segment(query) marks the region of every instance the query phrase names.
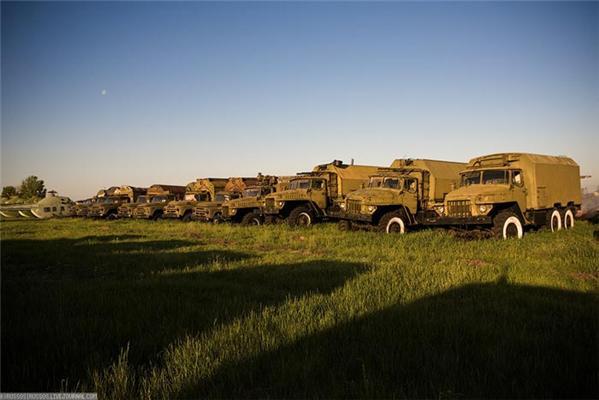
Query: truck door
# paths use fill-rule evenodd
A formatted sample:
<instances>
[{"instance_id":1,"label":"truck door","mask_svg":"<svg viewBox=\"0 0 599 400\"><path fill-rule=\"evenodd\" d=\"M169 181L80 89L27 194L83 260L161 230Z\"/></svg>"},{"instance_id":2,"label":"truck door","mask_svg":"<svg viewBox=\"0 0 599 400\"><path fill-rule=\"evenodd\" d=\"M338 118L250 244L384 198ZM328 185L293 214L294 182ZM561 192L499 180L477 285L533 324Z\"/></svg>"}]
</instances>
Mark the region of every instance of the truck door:
<instances>
[{"instance_id":1,"label":"truck door","mask_svg":"<svg viewBox=\"0 0 599 400\"><path fill-rule=\"evenodd\" d=\"M333 173L329 173L328 187L329 191L329 196L334 199L338 197L338 183L337 174Z\"/></svg>"},{"instance_id":2,"label":"truck door","mask_svg":"<svg viewBox=\"0 0 599 400\"><path fill-rule=\"evenodd\" d=\"M321 210L325 210L328 206L327 201L328 198L327 193L327 183L325 179L313 179L311 182L310 193L310 197L312 202L316 204Z\"/></svg>"},{"instance_id":3,"label":"truck door","mask_svg":"<svg viewBox=\"0 0 599 400\"><path fill-rule=\"evenodd\" d=\"M512 196L512 198L516 201L522 212L526 211L527 197L527 190L524 184L523 176L521 170L511 170L510 173L510 189Z\"/></svg>"}]
</instances>

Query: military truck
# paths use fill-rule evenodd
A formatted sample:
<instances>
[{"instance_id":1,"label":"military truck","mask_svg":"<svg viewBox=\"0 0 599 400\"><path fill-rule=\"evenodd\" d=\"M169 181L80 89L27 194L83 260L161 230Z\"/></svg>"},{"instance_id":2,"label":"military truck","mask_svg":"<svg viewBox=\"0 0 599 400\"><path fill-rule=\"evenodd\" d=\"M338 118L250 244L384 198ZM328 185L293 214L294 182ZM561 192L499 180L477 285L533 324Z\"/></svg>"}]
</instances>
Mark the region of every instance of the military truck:
<instances>
[{"instance_id":1,"label":"military truck","mask_svg":"<svg viewBox=\"0 0 599 400\"><path fill-rule=\"evenodd\" d=\"M143 195L148 190L145 188L134 187L125 185L116 188L112 193L98 199L89 209L88 216L93 218L118 219L118 208L121 204L136 202L139 196Z\"/></svg>"},{"instance_id":2,"label":"military truck","mask_svg":"<svg viewBox=\"0 0 599 400\"><path fill-rule=\"evenodd\" d=\"M169 202L183 199L186 189L184 186L179 186L159 184L154 184L148 190L146 196L147 201L141 202L136 206L132 208L133 217L145 219L157 220L162 218L164 209Z\"/></svg>"},{"instance_id":3,"label":"military truck","mask_svg":"<svg viewBox=\"0 0 599 400\"><path fill-rule=\"evenodd\" d=\"M444 201L443 216L438 223L490 229L493 234L499 238L522 237L526 227L537 228L544 227L552 231L572 228L574 224L574 217L581 204L581 191L579 166L570 157L519 153L499 153L473 158L461 173L460 187L447 194Z\"/></svg>"},{"instance_id":4,"label":"military truck","mask_svg":"<svg viewBox=\"0 0 599 400\"><path fill-rule=\"evenodd\" d=\"M302 225L307 226L319 221L334 217L336 212L340 211L339 204L347 194L362 187L368 183L369 176L376 172L379 167L359 165L348 165L336 159L331 163L315 166L312 172L300 173L289 181L286 190L269 194L265 198L265 204L264 213L266 222L286 221L290 226Z\"/></svg>"},{"instance_id":5,"label":"military truck","mask_svg":"<svg viewBox=\"0 0 599 400\"><path fill-rule=\"evenodd\" d=\"M435 224L442 212L444 196L457 186L459 179L459 173L466 167L466 163L424 159L398 159L393 162L389 168L381 168L374 174L370 176L367 188L350 192L340 204L340 210L336 217L340 219L339 228L344 229L360 228L375 229L389 233L399 232L404 233L413 226Z\"/></svg>"},{"instance_id":6,"label":"military truck","mask_svg":"<svg viewBox=\"0 0 599 400\"><path fill-rule=\"evenodd\" d=\"M113 186L107 189L100 189L94 197L77 202L75 207L74 216L81 217L88 217L89 209L101 198L112 195L117 188L117 186Z\"/></svg>"},{"instance_id":7,"label":"military truck","mask_svg":"<svg viewBox=\"0 0 599 400\"><path fill-rule=\"evenodd\" d=\"M133 218L133 210L140 205L150 202L151 198L152 197L145 194L139 196L135 202L129 203L125 203L121 204L118 208L118 218Z\"/></svg>"},{"instance_id":8,"label":"military truck","mask_svg":"<svg viewBox=\"0 0 599 400\"><path fill-rule=\"evenodd\" d=\"M222 205L228 201L242 197L242 193L248 186L254 186L258 184L258 178L239 177L235 178L231 178L229 178L223 190L215 192L215 196L209 201L198 202L194 207L192 218L194 220L202 222L211 222L218 223L223 220L222 212Z\"/></svg>"},{"instance_id":9,"label":"military truck","mask_svg":"<svg viewBox=\"0 0 599 400\"><path fill-rule=\"evenodd\" d=\"M291 177L264 176L259 174L257 178L259 182L255 185L246 187L241 193L241 197L227 201L222 206L222 215L224 220L243 225L261 225L264 221L264 200L266 196L274 192L283 190Z\"/></svg>"},{"instance_id":10,"label":"military truck","mask_svg":"<svg viewBox=\"0 0 599 400\"><path fill-rule=\"evenodd\" d=\"M223 191L228 182L227 178L204 178L188 183L185 188L185 192L183 200L170 201L163 209L163 218L176 219L180 219L187 222L192 220L194 208L199 202L207 201L209 202L215 199L217 193Z\"/></svg>"}]
</instances>

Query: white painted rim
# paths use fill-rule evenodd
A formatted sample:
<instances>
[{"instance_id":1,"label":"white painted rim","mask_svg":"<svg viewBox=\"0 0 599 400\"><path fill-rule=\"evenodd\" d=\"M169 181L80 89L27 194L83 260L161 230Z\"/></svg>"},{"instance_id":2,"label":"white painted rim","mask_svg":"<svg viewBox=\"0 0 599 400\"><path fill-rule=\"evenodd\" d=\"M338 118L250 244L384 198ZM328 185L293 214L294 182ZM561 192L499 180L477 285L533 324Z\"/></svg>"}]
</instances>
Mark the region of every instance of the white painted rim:
<instances>
[{"instance_id":1,"label":"white painted rim","mask_svg":"<svg viewBox=\"0 0 599 400\"><path fill-rule=\"evenodd\" d=\"M312 220L310 214L306 212L302 212L298 214L298 222L300 218L300 217L304 216L306 217L308 222L304 225L307 226L308 226L312 224Z\"/></svg>"},{"instance_id":2,"label":"white painted rim","mask_svg":"<svg viewBox=\"0 0 599 400\"><path fill-rule=\"evenodd\" d=\"M573 213L571 209L567 209L564 215L564 228L566 229L570 229L574 227L575 220L574 217ZM569 223L568 225L568 221L570 221Z\"/></svg>"},{"instance_id":3,"label":"white painted rim","mask_svg":"<svg viewBox=\"0 0 599 400\"><path fill-rule=\"evenodd\" d=\"M261 222L259 218L258 217L254 217L250 220L254 223L253 224L258 226L261 225Z\"/></svg>"},{"instance_id":4,"label":"white painted rim","mask_svg":"<svg viewBox=\"0 0 599 400\"><path fill-rule=\"evenodd\" d=\"M558 210L553 210L551 214L550 221L550 228L553 233L562 229L562 223L561 216ZM555 229L553 224L554 218L554 217L557 218L557 229Z\"/></svg>"},{"instance_id":5,"label":"white painted rim","mask_svg":"<svg viewBox=\"0 0 599 400\"><path fill-rule=\"evenodd\" d=\"M400 234L404 234L405 232L405 225L403 220L399 217L394 217L392 218L391 218L386 227L386 233L390 233L390 228L394 223L398 223L400 226Z\"/></svg>"},{"instance_id":6,"label":"white painted rim","mask_svg":"<svg viewBox=\"0 0 599 400\"><path fill-rule=\"evenodd\" d=\"M511 216L504 222L503 229L502 234L503 232L503 238L507 240L507 229L510 224L514 224L516 226L517 230L517 237L518 239L522 238L523 234L523 229L521 221L515 216Z\"/></svg>"}]
</instances>

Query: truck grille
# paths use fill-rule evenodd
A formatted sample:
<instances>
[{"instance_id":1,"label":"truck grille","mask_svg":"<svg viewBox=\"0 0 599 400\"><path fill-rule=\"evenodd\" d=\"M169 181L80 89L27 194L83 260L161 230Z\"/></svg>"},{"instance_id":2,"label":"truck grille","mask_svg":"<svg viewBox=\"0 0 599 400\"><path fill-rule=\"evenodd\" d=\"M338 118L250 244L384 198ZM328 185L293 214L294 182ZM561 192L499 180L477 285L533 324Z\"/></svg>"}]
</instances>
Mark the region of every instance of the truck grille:
<instances>
[{"instance_id":1,"label":"truck grille","mask_svg":"<svg viewBox=\"0 0 599 400\"><path fill-rule=\"evenodd\" d=\"M133 213L135 217L144 217L149 216L149 212L150 210L144 207L139 207L134 209Z\"/></svg>"},{"instance_id":2,"label":"truck grille","mask_svg":"<svg viewBox=\"0 0 599 400\"><path fill-rule=\"evenodd\" d=\"M267 198L265 201L265 208L273 210L275 209L275 199L273 198Z\"/></svg>"},{"instance_id":3,"label":"truck grille","mask_svg":"<svg viewBox=\"0 0 599 400\"><path fill-rule=\"evenodd\" d=\"M361 202L357 200L348 200L347 203L347 212L359 214L361 209Z\"/></svg>"},{"instance_id":4,"label":"truck grille","mask_svg":"<svg viewBox=\"0 0 599 400\"><path fill-rule=\"evenodd\" d=\"M471 208L469 200L458 200L456 201L448 201L448 215L451 217L471 217Z\"/></svg>"},{"instance_id":5,"label":"truck grille","mask_svg":"<svg viewBox=\"0 0 599 400\"><path fill-rule=\"evenodd\" d=\"M177 209L175 206L168 206L164 208L164 214L163 212L164 217L169 218L178 218L178 214Z\"/></svg>"},{"instance_id":6,"label":"truck grille","mask_svg":"<svg viewBox=\"0 0 599 400\"><path fill-rule=\"evenodd\" d=\"M222 214L224 217L228 217L229 215L229 207L227 206L222 206Z\"/></svg>"},{"instance_id":7,"label":"truck grille","mask_svg":"<svg viewBox=\"0 0 599 400\"><path fill-rule=\"evenodd\" d=\"M208 215L208 210L205 208L195 208L194 211L194 217L201 219L206 218Z\"/></svg>"},{"instance_id":8,"label":"truck grille","mask_svg":"<svg viewBox=\"0 0 599 400\"><path fill-rule=\"evenodd\" d=\"M131 213L131 208L127 207L120 207L118 210L118 216L124 218L131 217L132 211Z\"/></svg>"}]
</instances>

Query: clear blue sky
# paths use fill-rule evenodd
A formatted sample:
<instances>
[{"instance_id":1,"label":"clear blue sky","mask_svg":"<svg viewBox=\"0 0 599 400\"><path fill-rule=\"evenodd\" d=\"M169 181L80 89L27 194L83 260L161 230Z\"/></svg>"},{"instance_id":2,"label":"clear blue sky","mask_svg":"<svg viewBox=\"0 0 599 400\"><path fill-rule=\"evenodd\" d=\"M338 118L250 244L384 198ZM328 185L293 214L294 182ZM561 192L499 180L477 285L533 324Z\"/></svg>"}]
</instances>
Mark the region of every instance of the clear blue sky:
<instances>
[{"instance_id":1,"label":"clear blue sky","mask_svg":"<svg viewBox=\"0 0 599 400\"><path fill-rule=\"evenodd\" d=\"M581 166L582 173L594 175L584 183L595 188L599 183L599 3L198 3L101 3L2 3L2 142L2 185L16 184L32 173L46 180L47 186L75 199L93 195L99 188L117 184L149 185L153 183L185 184L199 176L253 176L257 173L291 174L334 159L386 166L397 156L461 160L492 152L521 151L572 156Z\"/></svg>"}]
</instances>

